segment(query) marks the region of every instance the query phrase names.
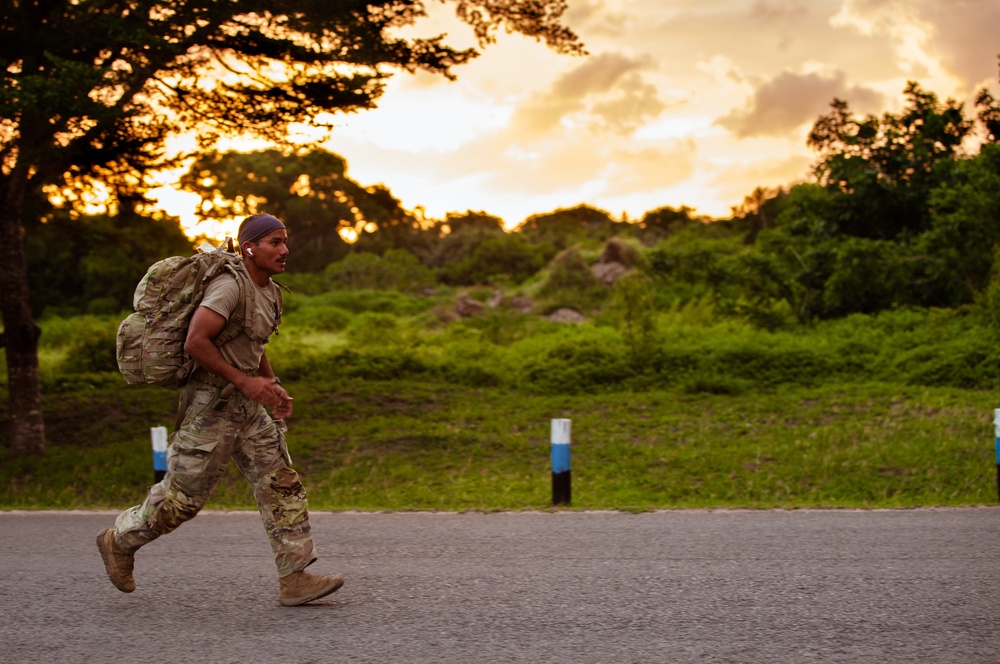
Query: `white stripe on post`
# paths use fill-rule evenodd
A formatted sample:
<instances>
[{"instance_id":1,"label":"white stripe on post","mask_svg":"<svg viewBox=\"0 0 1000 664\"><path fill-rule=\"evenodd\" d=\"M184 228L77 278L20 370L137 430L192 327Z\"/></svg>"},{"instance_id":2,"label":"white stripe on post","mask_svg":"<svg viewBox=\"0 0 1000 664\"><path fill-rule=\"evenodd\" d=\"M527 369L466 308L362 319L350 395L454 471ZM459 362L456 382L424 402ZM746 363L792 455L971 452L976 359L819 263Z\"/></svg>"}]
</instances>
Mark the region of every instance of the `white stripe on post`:
<instances>
[{"instance_id":1,"label":"white stripe on post","mask_svg":"<svg viewBox=\"0 0 1000 664\"><path fill-rule=\"evenodd\" d=\"M552 474L552 505L563 504L569 504L571 500L571 457L570 453L571 439L571 419L552 419L551 424L551 452Z\"/></svg>"},{"instance_id":2,"label":"white stripe on post","mask_svg":"<svg viewBox=\"0 0 1000 664\"><path fill-rule=\"evenodd\" d=\"M154 472L154 481L159 482L164 478L167 468L167 431L166 427L160 426L150 428L152 443L153 464Z\"/></svg>"}]
</instances>

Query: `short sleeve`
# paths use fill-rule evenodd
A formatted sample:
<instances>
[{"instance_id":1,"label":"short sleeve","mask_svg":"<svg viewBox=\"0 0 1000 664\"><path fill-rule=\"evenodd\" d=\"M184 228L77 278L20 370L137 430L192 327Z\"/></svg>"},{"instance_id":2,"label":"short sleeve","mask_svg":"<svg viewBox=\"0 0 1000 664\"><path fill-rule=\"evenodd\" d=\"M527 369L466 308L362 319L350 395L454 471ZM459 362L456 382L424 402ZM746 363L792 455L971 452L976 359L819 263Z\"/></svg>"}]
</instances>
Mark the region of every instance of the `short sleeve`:
<instances>
[{"instance_id":1,"label":"short sleeve","mask_svg":"<svg viewBox=\"0 0 1000 664\"><path fill-rule=\"evenodd\" d=\"M213 311L228 319L239 303L240 295L239 287L234 276L224 272L209 282L200 305Z\"/></svg>"}]
</instances>

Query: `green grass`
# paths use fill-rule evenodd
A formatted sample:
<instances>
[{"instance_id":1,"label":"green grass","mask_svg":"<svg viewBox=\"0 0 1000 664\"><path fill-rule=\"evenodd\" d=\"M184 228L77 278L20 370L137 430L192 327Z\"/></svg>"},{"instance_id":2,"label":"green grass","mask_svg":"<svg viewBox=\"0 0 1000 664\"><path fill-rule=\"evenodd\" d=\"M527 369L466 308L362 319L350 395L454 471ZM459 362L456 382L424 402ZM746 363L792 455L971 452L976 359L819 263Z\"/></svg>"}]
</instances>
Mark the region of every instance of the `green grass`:
<instances>
[{"instance_id":1,"label":"green grass","mask_svg":"<svg viewBox=\"0 0 1000 664\"><path fill-rule=\"evenodd\" d=\"M525 393L503 388L473 388L437 381L370 381L334 377L289 383L297 413L289 422L289 447L315 510L503 510L548 509L551 497L549 426L552 418L572 419L572 509L644 510L666 508L744 507L749 508L962 506L997 502L992 417L996 400L989 391L874 383L809 387L783 386L750 394L689 393L681 389L552 396ZM127 387L114 376L50 388L45 398L49 453L43 458L9 459L4 445L0 450L0 509L57 509L122 508L140 501L152 477L149 426L172 425L175 391ZM253 509L249 489L231 465L208 507L228 509Z\"/></svg>"},{"instance_id":2,"label":"green grass","mask_svg":"<svg viewBox=\"0 0 1000 664\"><path fill-rule=\"evenodd\" d=\"M703 301L659 312L646 340L629 339L611 313L585 325L566 325L502 310L462 321L448 311L444 299L368 291L292 298L282 331L267 348L273 365L296 398L296 415L290 420L289 446L315 510L510 510L550 508L549 426L553 417L573 420L573 509L637 510L704 507L902 507L991 504L997 501L992 418L1000 366L994 331L966 311L900 310L775 331L759 330L741 320L715 316ZM113 339L119 316L45 320L40 354L48 451L44 458L11 459L0 426L0 509L118 509L140 501L152 476L149 427L173 423L176 391L128 387L114 370ZM248 488L231 467L208 506L218 508L253 508ZM0 356L0 410L7 403Z\"/></svg>"}]
</instances>

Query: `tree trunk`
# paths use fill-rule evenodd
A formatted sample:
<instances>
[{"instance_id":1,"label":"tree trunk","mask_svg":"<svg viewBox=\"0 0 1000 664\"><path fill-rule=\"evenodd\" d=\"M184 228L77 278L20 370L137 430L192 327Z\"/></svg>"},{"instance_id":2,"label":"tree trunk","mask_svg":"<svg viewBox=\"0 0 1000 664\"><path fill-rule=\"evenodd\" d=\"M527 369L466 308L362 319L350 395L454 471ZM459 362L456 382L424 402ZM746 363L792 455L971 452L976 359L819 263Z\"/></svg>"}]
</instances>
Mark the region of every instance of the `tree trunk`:
<instances>
[{"instance_id":1,"label":"tree trunk","mask_svg":"<svg viewBox=\"0 0 1000 664\"><path fill-rule=\"evenodd\" d=\"M27 263L21 219L28 175L16 166L11 173L2 178L2 196L0 200L0 311L4 323L3 343L7 360L10 422L9 443L11 456L45 455L45 437L38 358L38 343L40 331L31 314Z\"/></svg>"}]
</instances>

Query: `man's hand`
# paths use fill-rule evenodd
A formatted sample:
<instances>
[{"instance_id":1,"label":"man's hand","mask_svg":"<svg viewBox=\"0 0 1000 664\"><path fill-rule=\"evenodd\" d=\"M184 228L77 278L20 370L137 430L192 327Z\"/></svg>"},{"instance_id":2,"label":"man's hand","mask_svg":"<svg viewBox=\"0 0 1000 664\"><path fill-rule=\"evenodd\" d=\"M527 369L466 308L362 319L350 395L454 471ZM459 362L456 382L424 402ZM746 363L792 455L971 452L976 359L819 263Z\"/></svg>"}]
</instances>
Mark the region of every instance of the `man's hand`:
<instances>
[{"instance_id":1,"label":"man's hand","mask_svg":"<svg viewBox=\"0 0 1000 664\"><path fill-rule=\"evenodd\" d=\"M259 376L257 377L247 377L238 387L248 398L271 409L273 416L277 419L283 419L291 416L293 411L292 399L280 384L277 378Z\"/></svg>"}]
</instances>

